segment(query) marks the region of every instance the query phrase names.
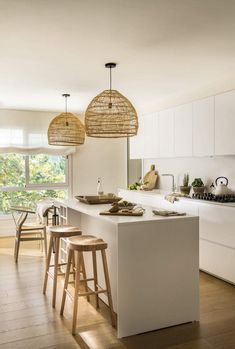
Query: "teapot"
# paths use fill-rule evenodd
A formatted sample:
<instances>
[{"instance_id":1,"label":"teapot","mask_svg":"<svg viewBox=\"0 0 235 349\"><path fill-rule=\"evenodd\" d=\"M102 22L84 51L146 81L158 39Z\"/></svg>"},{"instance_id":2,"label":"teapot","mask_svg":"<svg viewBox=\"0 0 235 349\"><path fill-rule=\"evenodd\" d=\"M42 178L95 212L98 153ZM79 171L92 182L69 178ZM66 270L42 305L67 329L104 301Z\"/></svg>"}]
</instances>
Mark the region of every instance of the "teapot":
<instances>
[{"instance_id":1,"label":"teapot","mask_svg":"<svg viewBox=\"0 0 235 349\"><path fill-rule=\"evenodd\" d=\"M231 193L231 191L228 187L228 179L225 177L222 176L218 177L215 181L215 186L216 184L215 191L215 195L226 195ZM222 180L218 185L218 180L221 180L219 179L223 179L227 182L225 184Z\"/></svg>"}]
</instances>

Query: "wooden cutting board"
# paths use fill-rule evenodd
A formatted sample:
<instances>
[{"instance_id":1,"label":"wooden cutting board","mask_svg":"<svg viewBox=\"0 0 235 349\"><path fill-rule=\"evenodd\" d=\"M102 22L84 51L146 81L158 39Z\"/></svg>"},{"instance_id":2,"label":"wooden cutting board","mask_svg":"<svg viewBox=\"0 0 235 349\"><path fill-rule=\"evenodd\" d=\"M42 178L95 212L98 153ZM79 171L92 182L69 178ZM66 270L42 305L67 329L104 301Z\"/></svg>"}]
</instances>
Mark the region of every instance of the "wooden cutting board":
<instances>
[{"instance_id":1,"label":"wooden cutting board","mask_svg":"<svg viewBox=\"0 0 235 349\"><path fill-rule=\"evenodd\" d=\"M121 211L116 212L102 211L104 212L100 212L100 215L118 216L142 216L143 214L143 212L129 212L123 211L125 212Z\"/></svg>"}]
</instances>

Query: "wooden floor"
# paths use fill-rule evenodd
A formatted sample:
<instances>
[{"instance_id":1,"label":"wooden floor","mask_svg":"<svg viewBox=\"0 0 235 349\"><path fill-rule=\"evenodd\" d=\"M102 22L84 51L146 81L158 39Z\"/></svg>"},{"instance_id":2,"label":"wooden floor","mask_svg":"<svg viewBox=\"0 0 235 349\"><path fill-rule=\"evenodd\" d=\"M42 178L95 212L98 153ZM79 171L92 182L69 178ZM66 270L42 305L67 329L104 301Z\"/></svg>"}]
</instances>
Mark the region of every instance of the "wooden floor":
<instances>
[{"instance_id":1,"label":"wooden floor","mask_svg":"<svg viewBox=\"0 0 235 349\"><path fill-rule=\"evenodd\" d=\"M109 314L105 305L101 305L101 309L98 313L95 308L84 299L79 298L79 309L77 334L74 338L70 333L71 317L71 303L66 304L64 319L59 316L59 309L61 286L59 282L59 293L56 311L51 308L51 283L49 283L48 296L42 296L42 283L44 268L44 258L37 246L21 249L18 267L13 263L13 240L1 238L0 244L0 349L17 349L21 348L28 349L47 348L64 349L68 348L95 349L195 349L235 349L235 287L201 272L201 323L192 323L130 337L120 340L116 339L116 331L110 326Z\"/></svg>"}]
</instances>

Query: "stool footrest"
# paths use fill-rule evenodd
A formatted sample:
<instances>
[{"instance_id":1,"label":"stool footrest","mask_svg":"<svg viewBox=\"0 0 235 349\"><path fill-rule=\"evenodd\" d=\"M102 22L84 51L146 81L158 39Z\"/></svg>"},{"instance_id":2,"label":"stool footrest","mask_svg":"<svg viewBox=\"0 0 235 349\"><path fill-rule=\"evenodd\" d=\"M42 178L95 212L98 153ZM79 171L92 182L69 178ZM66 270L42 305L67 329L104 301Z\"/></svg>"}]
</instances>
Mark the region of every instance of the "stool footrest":
<instances>
[{"instance_id":1,"label":"stool footrest","mask_svg":"<svg viewBox=\"0 0 235 349\"><path fill-rule=\"evenodd\" d=\"M87 279L80 279L80 282L94 281L94 278L89 278ZM74 282L76 281L70 281L67 283L72 284L76 283Z\"/></svg>"},{"instance_id":2,"label":"stool footrest","mask_svg":"<svg viewBox=\"0 0 235 349\"><path fill-rule=\"evenodd\" d=\"M96 295L102 293L107 293L107 289L101 289L103 290L96 291L80 292L78 293L78 297L92 295ZM65 291L73 301L74 297L68 289L65 289Z\"/></svg>"},{"instance_id":3,"label":"stool footrest","mask_svg":"<svg viewBox=\"0 0 235 349\"><path fill-rule=\"evenodd\" d=\"M79 293L78 296L83 296L94 295L102 293L107 293L107 289L101 289L103 290L95 291L91 291Z\"/></svg>"},{"instance_id":4,"label":"stool footrest","mask_svg":"<svg viewBox=\"0 0 235 349\"><path fill-rule=\"evenodd\" d=\"M52 274L52 273L48 271L47 273L49 277L50 276L54 281L54 274ZM64 273L60 272L62 273L57 273L58 278L59 276L63 276L66 274ZM71 274L75 274L72 272L68 273Z\"/></svg>"},{"instance_id":5,"label":"stool footrest","mask_svg":"<svg viewBox=\"0 0 235 349\"><path fill-rule=\"evenodd\" d=\"M67 263L58 263L58 267L62 266L67 265ZM56 267L54 265L50 265L49 268Z\"/></svg>"}]
</instances>

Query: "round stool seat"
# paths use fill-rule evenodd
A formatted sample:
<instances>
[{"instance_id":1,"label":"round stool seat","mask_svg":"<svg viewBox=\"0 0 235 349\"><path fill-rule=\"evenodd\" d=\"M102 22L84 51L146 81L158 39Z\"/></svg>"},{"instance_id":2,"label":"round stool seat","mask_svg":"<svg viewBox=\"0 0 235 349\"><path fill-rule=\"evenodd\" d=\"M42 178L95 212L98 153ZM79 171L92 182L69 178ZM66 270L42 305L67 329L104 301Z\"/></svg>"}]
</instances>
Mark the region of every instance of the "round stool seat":
<instances>
[{"instance_id":1,"label":"round stool seat","mask_svg":"<svg viewBox=\"0 0 235 349\"><path fill-rule=\"evenodd\" d=\"M92 251L103 250L107 248L107 243L105 243L102 239L98 239L97 237L90 235L83 235L81 236L76 236L69 238L68 239L68 247L69 249L83 252L88 251Z\"/></svg>"},{"instance_id":2,"label":"round stool seat","mask_svg":"<svg viewBox=\"0 0 235 349\"><path fill-rule=\"evenodd\" d=\"M52 226L48 228L48 230L51 236L56 237L70 237L76 235L81 235L82 233L80 229L80 228L70 225L59 225L57 226Z\"/></svg>"}]
</instances>

